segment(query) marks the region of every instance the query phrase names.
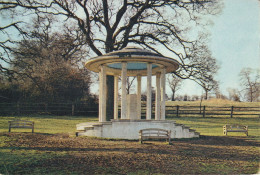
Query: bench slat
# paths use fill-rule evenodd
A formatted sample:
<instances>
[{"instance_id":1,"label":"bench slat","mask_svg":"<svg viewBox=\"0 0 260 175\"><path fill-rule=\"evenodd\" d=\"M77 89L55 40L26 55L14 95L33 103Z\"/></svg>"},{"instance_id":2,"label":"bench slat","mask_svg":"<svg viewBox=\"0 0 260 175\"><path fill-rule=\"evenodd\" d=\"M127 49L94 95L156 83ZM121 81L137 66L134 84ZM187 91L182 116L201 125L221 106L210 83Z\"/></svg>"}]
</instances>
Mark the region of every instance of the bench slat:
<instances>
[{"instance_id":1,"label":"bench slat","mask_svg":"<svg viewBox=\"0 0 260 175\"><path fill-rule=\"evenodd\" d=\"M11 132L11 128L25 128L32 129L32 134L34 131L34 122L30 121L20 120L14 120L12 121L8 121L9 125L9 132Z\"/></svg>"},{"instance_id":2,"label":"bench slat","mask_svg":"<svg viewBox=\"0 0 260 175\"><path fill-rule=\"evenodd\" d=\"M170 135L171 131L166 130L157 128L147 128L149 129L144 129L139 131L139 138L141 143L143 143L144 140L149 139L167 139L170 145Z\"/></svg>"},{"instance_id":3,"label":"bench slat","mask_svg":"<svg viewBox=\"0 0 260 175\"><path fill-rule=\"evenodd\" d=\"M236 125L224 125L223 128L223 134L226 135L227 135L228 132L244 132L248 137L248 126L235 124Z\"/></svg>"}]
</instances>

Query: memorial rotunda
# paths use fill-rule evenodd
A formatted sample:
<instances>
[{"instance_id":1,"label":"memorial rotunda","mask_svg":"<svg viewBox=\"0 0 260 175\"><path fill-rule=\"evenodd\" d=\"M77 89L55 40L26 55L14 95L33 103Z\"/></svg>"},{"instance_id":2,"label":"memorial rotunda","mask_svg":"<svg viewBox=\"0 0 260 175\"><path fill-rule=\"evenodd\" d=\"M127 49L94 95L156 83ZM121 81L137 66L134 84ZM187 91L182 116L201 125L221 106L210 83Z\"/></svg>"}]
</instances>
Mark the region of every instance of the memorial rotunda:
<instances>
[{"instance_id":1,"label":"memorial rotunda","mask_svg":"<svg viewBox=\"0 0 260 175\"><path fill-rule=\"evenodd\" d=\"M82 123L77 125L78 135L93 136L97 137L129 139L138 139L138 134L139 130L149 128L158 128L171 130L171 138L186 138L199 137L199 133L173 121L169 120L165 120L165 74L174 72L179 68L179 63L175 60L171 58L163 56L153 52L135 47L127 47L121 50L112 52L96 57L92 58L86 62L85 66L89 70L99 73L99 122L93 123ZM107 85L107 75L111 75L114 76L114 115L112 121L106 121ZM142 82L142 77L146 77L146 118L141 120L141 94L142 86L145 82ZM126 85L128 76L136 77L137 81L137 88L135 94L127 94ZM156 85L155 88L155 116L152 120L152 76L155 76ZM119 90L119 76L121 79L121 101L120 104L118 98ZM120 118L118 115L119 103L121 107Z\"/></svg>"}]
</instances>

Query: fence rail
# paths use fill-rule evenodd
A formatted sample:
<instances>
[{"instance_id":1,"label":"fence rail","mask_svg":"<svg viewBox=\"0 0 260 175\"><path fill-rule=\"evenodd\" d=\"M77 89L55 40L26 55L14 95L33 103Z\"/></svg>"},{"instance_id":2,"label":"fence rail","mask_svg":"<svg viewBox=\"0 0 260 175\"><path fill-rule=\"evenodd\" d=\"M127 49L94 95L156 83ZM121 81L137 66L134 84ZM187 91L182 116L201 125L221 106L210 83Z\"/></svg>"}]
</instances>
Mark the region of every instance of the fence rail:
<instances>
[{"instance_id":1,"label":"fence rail","mask_svg":"<svg viewBox=\"0 0 260 175\"><path fill-rule=\"evenodd\" d=\"M31 104L25 103L0 103L0 115L12 115L35 114L35 113L42 114L65 115L98 115L98 105L90 107L88 103L78 103L74 104L70 103L29 103ZM243 116L247 115L250 116L260 116L260 107L254 107L250 106L246 107L245 106L241 107L237 106L180 106L166 106L166 117L170 118L171 117L199 116L203 117L214 116L228 116L226 117ZM142 118L145 118L145 106L143 103L142 108ZM155 108L153 104L153 110L152 117L154 117ZM119 115L120 117L120 110Z\"/></svg>"},{"instance_id":2,"label":"fence rail","mask_svg":"<svg viewBox=\"0 0 260 175\"><path fill-rule=\"evenodd\" d=\"M98 111L98 106L94 107L89 107L89 103L75 103L77 104L69 103L29 103L31 104L25 103L0 103L0 115L12 115L33 114L43 114L64 115L88 115L90 114L97 115Z\"/></svg>"},{"instance_id":3,"label":"fence rail","mask_svg":"<svg viewBox=\"0 0 260 175\"><path fill-rule=\"evenodd\" d=\"M231 118L235 115L241 115L239 116L246 115L253 115L260 116L260 108L258 107L248 107L230 106L166 106L166 115L169 117L173 116L178 117L180 117L186 115L201 115L202 117L218 115L225 116L230 116Z\"/></svg>"}]
</instances>

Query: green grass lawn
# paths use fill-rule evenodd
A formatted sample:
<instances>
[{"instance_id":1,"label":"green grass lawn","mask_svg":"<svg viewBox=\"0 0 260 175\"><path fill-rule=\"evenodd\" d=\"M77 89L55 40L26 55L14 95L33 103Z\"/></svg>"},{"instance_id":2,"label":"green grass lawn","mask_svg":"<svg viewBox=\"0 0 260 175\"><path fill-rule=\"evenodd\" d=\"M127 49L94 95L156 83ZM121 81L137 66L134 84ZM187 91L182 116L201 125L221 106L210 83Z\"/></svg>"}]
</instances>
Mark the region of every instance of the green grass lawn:
<instances>
[{"instance_id":1,"label":"green grass lawn","mask_svg":"<svg viewBox=\"0 0 260 175\"><path fill-rule=\"evenodd\" d=\"M209 100L203 100L202 102L200 101L166 101L166 105L173 106L178 106L176 105L183 106L200 106L200 102L202 106L214 106L229 107L233 106L240 107L259 107L260 109L260 102L239 102L227 100L219 99L213 99Z\"/></svg>"},{"instance_id":2,"label":"green grass lawn","mask_svg":"<svg viewBox=\"0 0 260 175\"><path fill-rule=\"evenodd\" d=\"M173 119L177 123L183 124L187 126L191 127L191 129L194 129L202 135L213 136L223 136L223 126L226 124L236 124L247 125L249 129L249 138L256 139L260 141L260 118L256 117L246 117L248 118L242 117L232 117L234 118L226 117L204 117L206 118L200 117L181 117L177 118L171 118L172 121ZM228 133L228 135L233 136L245 136L245 134L243 133Z\"/></svg>"},{"instance_id":3,"label":"green grass lawn","mask_svg":"<svg viewBox=\"0 0 260 175\"><path fill-rule=\"evenodd\" d=\"M167 118L190 127L205 136L198 139L177 140L173 139L173 145L169 145L159 142L141 145L137 142L120 140L113 140L83 137L75 137L76 124L87 122L93 122L98 121L98 117L72 116L27 115L29 116L0 116L0 174L184 174L225 174L254 174L259 170L260 118L256 116L236 116L232 118L228 117L215 116L209 117L183 117ZM14 119L29 120L35 122L35 133L31 135L31 129L13 129L9 135L8 130L8 121ZM226 124L241 124L249 126L249 136L247 137L242 133L228 133L228 136L224 136L222 127ZM185 105L194 105L195 102L189 102ZM240 106L245 104L241 103Z\"/></svg>"},{"instance_id":4,"label":"green grass lawn","mask_svg":"<svg viewBox=\"0 0 260 175\"><path fill-rule=\"evenodd\" d=\"M223 131L222 127L226 124L241 124L249 126L249 137L255 139L260 140L260 117L232 117L234 118L226 117L205 117L207 118L199 117L176 117L174 118L169 118L169 120L173 120L180 124L184 124L194 129L202 135L213 136L223 136ZM76 124L87 122L92 122L99 121L97 117L72 116L53 116L43 115L45 116L37 115L33 115L29 116L21 116L17 117L9 116L0 116L0 132L8 132L8 121L15 119L28 120L35 122L35 133L46 133L50 134L61 133L66 133L70 135L74 135L76 130ZM30 129L12 129L12 132L30 132ZM244 136L244 133L228 133L229 135L234 136Z\"/></svg>"},{"instance_id":5,"label":"green grass lawn","mask_svg":"<svg viewBox=\"0 0 260 175\"><path fill-rule=\"evenodd\" d=\"M8 121L10 121L16 119L34 121L35 123L35 132L38 133L46 133L50 134L61 133L75 134L76 128L76 124L82 123L85 122L89 122L98 121L98 118L96 117L73 116L59 116L39 115L31 115L27 116L15 116L17 117L9 116L0 116L0 132L7 132L8 130ZM30 132L30 129L18 129L14 128L13 130L12 128L12 132Z\"/></svg>"}]
</instances>

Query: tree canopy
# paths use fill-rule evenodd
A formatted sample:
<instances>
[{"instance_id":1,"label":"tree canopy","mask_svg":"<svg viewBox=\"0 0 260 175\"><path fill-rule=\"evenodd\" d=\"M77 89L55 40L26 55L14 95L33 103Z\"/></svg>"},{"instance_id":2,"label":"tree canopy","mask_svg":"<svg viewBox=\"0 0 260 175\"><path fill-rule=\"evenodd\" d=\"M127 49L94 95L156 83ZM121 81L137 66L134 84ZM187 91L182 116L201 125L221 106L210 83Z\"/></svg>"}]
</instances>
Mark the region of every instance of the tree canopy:
<instances>
[{"instance_id":1,"label":"tree canopy","mask_svg":"<svg viewBox=\"0 0 260 175\"><path fill-rule=\"evenodd\" d=\"M41 18L32 19L32 26L27 28L27 37L17 43L15 48L12 48L12 54L13 58L10 62L11 64L12 76L9 83L8 82L10 91L18 90L19 101L57 102L75 102L90 94L89 87L91 83L89 71L82 67L79 67L78 62L84 58L88 52L84 49L85 43L80 34L80 31L73 30L65 26L61 28L59 32L52 30L51 21L54 19L49 17ZM4 93L2 96L6 96Z\"/></svg>"},{"instance_id":2,"label":"tree canopy","mask_svg":"<svg viewBox=\"0 0 260 175\"><path fill-rule=\"evenodd\" d=\"M38 16L49 15L58 16L60 22L66 23L74 26L80 30L89 49L89 56L95 56L116 50L122 49L128 45L136 45L154 51L154 52L174 58L180 62L180 69L175 74L184 79L192 79L198 82L205 80L210 75L206 73L211 71L207 64L203 64L208 60L199 59L201 54L207 55L207 58L214 60L211 55L207 46L207 33L204 27L209 24L207 20L203 20L208 15L214 15L220 12L222 4L220 0L138 0L124 0L120 1L106 0L48 0L44 1L40 0L8 0L6 1L0 1L0 7L2 12L4 10L17 11L25 10L27 15L37 14ZM111 100L108 104L113 104L113 77L108 76L108 95L112 95L106 99ZM113 112L113 106L107 105L108 115L114 116L109 111Z\"/></svg>"},{"instance_id":3,"label":"tree canopy","mask_svg":"<svg viewBox=\"0 0 260 175\"><path fill-rule=\"evenodd\" d=\"M193 58L197 56L199 51L203 52L208 49L205 42L202 38L205 34L198 34L198 26L208 25L202 19L203 15L214 14L219 13L221 4L218 0L188 0L184 1L180 0L159 1L149 0L134 0L112 1L104 0L100 1L92 0L77 0L73 1L59 0L50 0L46 1L34 0L30 0L19 1L13 0L9 1L0 2L5 8L24 8L27 10L33 11L38 14L48 14L58 16L66 22L75 21L80 29L84 34L87 44L93 53L97 55L101 55L105 53L123 48L130 44L137 45L147 48L161 54L167 54L176 59L182 64L181 68L178 72L178 75L184 78L196 78L197 71L200 71L202 65L196 67L193 62Z\"/></svg>"}]
</instances>

